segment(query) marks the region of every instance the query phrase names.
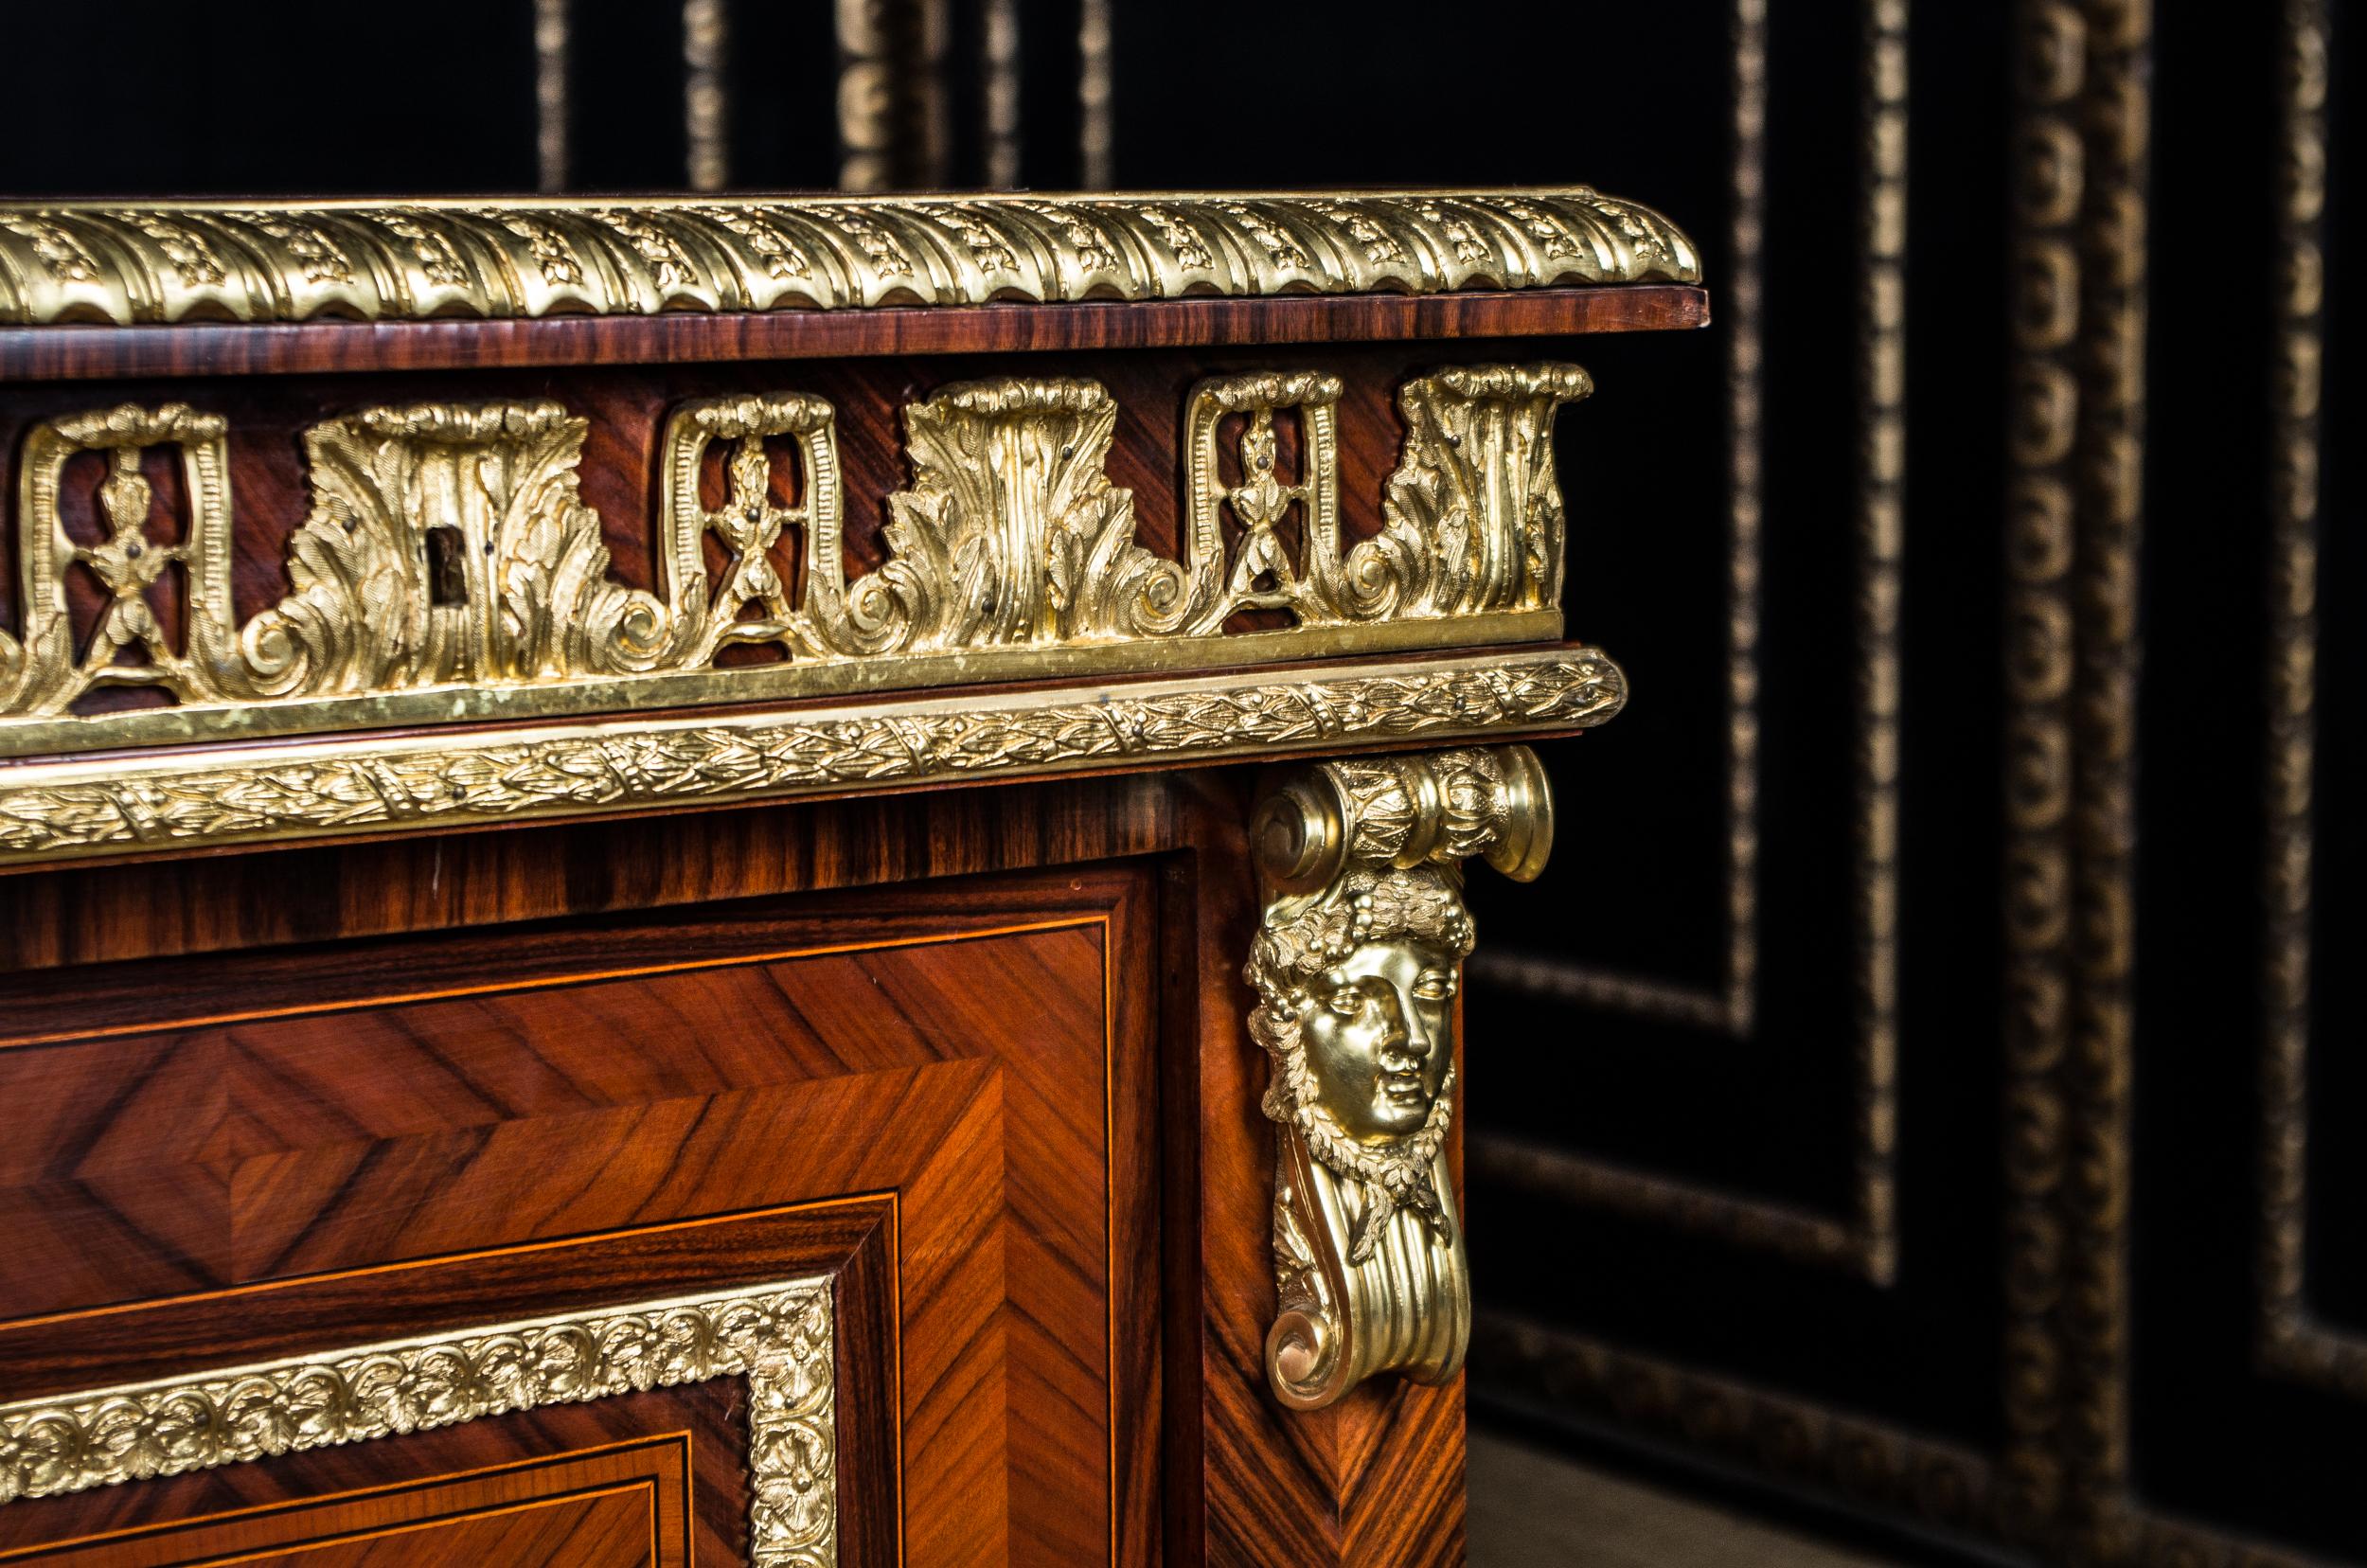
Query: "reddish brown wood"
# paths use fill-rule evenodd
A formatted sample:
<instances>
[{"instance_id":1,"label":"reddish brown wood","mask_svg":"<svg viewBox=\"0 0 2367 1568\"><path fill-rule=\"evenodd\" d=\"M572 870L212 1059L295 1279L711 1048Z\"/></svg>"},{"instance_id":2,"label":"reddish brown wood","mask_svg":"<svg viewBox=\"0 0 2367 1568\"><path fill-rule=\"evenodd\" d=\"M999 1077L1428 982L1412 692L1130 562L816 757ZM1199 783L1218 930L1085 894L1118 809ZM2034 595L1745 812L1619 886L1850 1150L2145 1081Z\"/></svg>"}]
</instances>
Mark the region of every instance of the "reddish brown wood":
<instances>
[{"instance_id":1,"label":"reddish brown wood","mask_svg":"<svg viewBox=\"0 0 2367 1568\"><path fill-rule=\"evenodd\" d=\"M300 1354L311 1349L724 1285L812 1275L884 1251L887 1200L801 1206L704 1223L661 1225L392 1267L385 1266L0 1324L0 1388L29 1395L117 1383L172 1371ZM268 1508L288 1517L360 1493L378 1493L369 1515L382 1524L404 1514L408 1495L502 1467L516 1470L534 1493L558 1490L554 1473L531 1474L539 1462L673 1433L690 1434L694 1536L700 1560L739 1561L745 1546L744 1399L734 1382L721 1381L529 1412L350 1446L0 1507L0 1558L39 1541L151 1533L178 1523L251 1531L232 1517ZM841 1304L839 1362L856 1369L890 1363L897 1332L890 1298L876 1294ZM893 1533L867 1475L843 1476L842 1513L863 1555L846 1555L848 1563L893 1561ZM896 1430L891 1404L858 1380L854 1395L842 1391L838 1417L859 1444L877 1447ZM300 1519L273 1526L283 1534L304 1534Z\"/></svg>"},{"instance_id":2,"label":"reddish brown wood","mask_svg":"<svg viewBox=\"0 0 2367 1568\"><path fill-rule=\"evenodd\" d=\"M155 1568L222 1560L343 1568L468 1568L525 1562L579 1563L587 1568L689 1568L694 1542L691 1519L692 1441L687 1431L480 1469L445 1479L364 1488L335 1499L293 1506L266 1505L95 1535L38 1559L56 1568Z\"/></svg>"},{"instance_id":3,"label":"reddish brown wood","mask_svg":"<svg viewBox=\"0 0 2367 1568\"><path fill-rule=\"evenodd\" d=\"M900 1386L902 1545L913 1561L961 1561L991 1542L1013 1561L1147 1560L1156 1506L1156 1162L1112 1156L1151 1144L1149 915L1139 873L1107 871L792 908L723 906L708 923L618 921L599 930L409 939L312 975L297 998L267 964L245 986L201 984L198 968L240 968L221 958L140 966L170 1017L97 1036L73 1026L80 995L123 977L79 969L24 977L19 1042L0 1050L0 1090L42 1108L0 1181L0 1204L29 1238L0 1276L0 1389L30 1396L381 1337L425 1322L481 1322L775 1274L792 1264L776 1247L755 1271L745 1226L790 1226L812 1268L857 1221L780 1209L846 1193L893 1193L895 1347L855 1332L850 1342ZM87 1530L86 1510L152 1489L157 1510L187 1511L226 1471L0 1509L0 1540ZM650 1221L754 1211L778 1217L648 1231ZM886 1468L859 1441L848 1483L878 1485Z\"/></svg>"},{"instance_id":4,"label":"reddish brown wood","mask_svg":"<svg viewBox=\"0 0 2367 1568\"><path fill-rule=\"evenodd\" d=\"M744 1190L898 1189L894 1215L841 1226L840 1296L901 1297L910 1327L918 1274L960 1300L977 1280L950 1256L1060 1258L1058 1232L1028 1252L940 1241L937 1259L891 1282L892 1258L959 1232L923 1213L995 1180L965 1157L1010 1097L982 1095L975 1057L863 1071L864 994L1034 1039L1049 1014L1041 966L948 971L941 958L973 945L1057 952L1077 942L1077 927L911 949L880 946L912 931L1108 911L1119 1073L1110 1163L1143 1203L1112 1250L1123 1291L1114 1383L1117 1494L1118 1560L1401 1563L1453 1561L1460 1535L1460 1392L1383 1385L1312 1418L1279 1410L1263 1389L1271 1133L1255 1108L1265 1066L1245 1037L1238 967L1252 916L1239 840L1242 770L710 815L27 876L0 884L14 955L9 1038L57 1042L0 1048L0 1068L23 1074L42 1053L133 1050L143 1017L179 1037L264 1056L292 1073L247 1137L275 1182L250 1245L197 1245L204 1219L159 1208L170 1252L94 1231L98 1264L165 1295L254 1268L318 1268L473 1244L510 1227L583 1236L688 1194ZM665 1067L717 1123L667 1143L641 1078L657 1063L578 1039L602 1006L565 977L599 972L639 1017L726 1019L828 1076L744 1088L749 1043L724 1037ZM27 1138L8 1185L65 1166L79 1203L138 1190L124 1146L95 1136L84 1098L20 1078L10 1103L34 1095L83 1131ZM819 967L793 1020L747 963L622 976L661 932L663 962L747 953L779 918L863 952L792 961ZM630 1266L522 1261L507 1287L472 1263L496 1308L540 1299L562 1277L595 1299L702 1262L708 1250L647 1244ZM136 1366L41 1327L25 1342L76 1364L72 1382L192 1362L221 1330L219 1307L185 1323L145 1312ZM435 1197L437 1188L525 1170L577 1196L507 1219ZM849 1138L848 1083L912 1095L905 1156ZM92 1075L121 1074L126 1116L204 1105L207 1089L120 1057ZM750 903L757 896L1031 865L1031 879ZM438 1298L426 1270L377 1271L356 1295L397 1318ZM614 1195L583 1185L584 1150L637 1148L683 1176L640 1178L628 1152ZM316 1314L259 1315L247 1298L239 1319L271 1346L317 1343ZM1005 1358L1036 1356L1056 1391L1062 1365L1006 1300ZM842 1474L888 1489L891 1448L855 1436ZM849 1562L875 1561L861 1521L895 1517L896 1504L881 1494L848 1511ZM1090 863L1160 852L1156 927L1140 874L1089 870ZM421 1050L513 1038L505 1056L437 1068ZM880 1358L842 1364L842 1401L886 1386ZM64 1280L10 1286L97 1300L106 1284L69 1265ZM293 1000L306 1014L200 1027L207 1009L267 1012ZM188 1184L179 1202L198 1212L230 1213L233 1197ZM370 995L418 995L425 977L464 995L370 1008ZM153 1158L187 1169L207 1152L159 1135ZM386 1482L383 1466L348 1455L343 1485ZM1027 1557L990 1530L972 1543L987 1561ZM268 1222L280 1205L319 1220L294 1235ZM906 1410L908 1446L935 1412L923 1400ZM358 1171L346 1149L356 1137L385 1151ZM475 1021L390 1034L394 1016L420 1025L439 1016ZM478 1089L520 1121L489 1124ZM908 1353L952 1369L922 1333ZM21 1370L0 1360L0 1389L22 1386ZM923 1158L911 1177L887 1177L897 1159Z\"/></svg>"},{"instance_id":5,"label":"reddish brown wood","mask_svg":"<svg viewBox=\"0 0 2367 1568\"><path fill-rule=\"evenodd\" d=\"M1198 1168L1189 1200L1170 1197L1170 1216L1182 1205L1194 1213L1185 1268L1201 1280L1199 1319L1175 1327L1169 1355L1197 1358L1199 1510L1176 1523L1175 1545L1185 1560L1247 1567L1282 1562L1446 1566L1463 1561L1463 1385L1426 1387L1385 1377L1365 1384L1328 1410L1304 1414L1283 1408L1267 1388L1263 1345L1272 1312L1270 1246L1273 1135L1258 1108L1268 1068L1245 1028L1252 997L1237 972L1255 928L1256 907L1243 845L1229 833L1204 846L1192 900L1197 912L1193 1028L1201 1040L1196 1081L1171 1096L1169 1115L1184 1119L1174 1138L1196 1147ZM1262 1290L1227 1284L1256 1279Z\"/></svg>"},{"instance_id":6,"label":"reddish brown wood","mask_svg":"<svg viewBox=\"0 0 2367 1568\"><path fill-rule=\"evenodd\" d=\"M839 1311L843 1562L1446 1564L1461 1558L1461 1392L1384 1381L1313 1417L1281 1410L1264 1385L1272 1141L1238 972L1256 913L1240 841L1249 772L1235 767L180 858L0 877L0 1399L75 1389L798 1270L829 1274ZM1402 434L1393 401L1405 377L1441 363L1582 357L1570 333L1700 324L1699 290L1616 290L727 318L0 332L0 446L13 460L32 421L119 401L186 401L230 417L240 614L283 593L286 537L308 508L296 438L308 424L375 403L556 398L591 420L581 474L623 581L650 584L658 431L684 399L741 390L818 391L836 406L854 567L877 563L884 496L908 481L900 411L947 382L1006 374L1094 377L1120 404L1111 478L1133 491L1144 541L1171 552L1179 530L1182 407L1195 380L1234 370L1321 367L1342 376L1341 483L1347 529L1371 532ZM672 1560L658 1481L578 1486L576 1467L690 1433L684 1550L709 1563L743 1559L742 1416L722 1385L655 1392L0 1509L0 1549L117 1530L83 1558L307 1551L304 1562ZM90 528L93 472L68 474L69 527ZM384 1532L428 1498L436 1528ZM159 527L179 480L158 458Z\"/></svg>"},{"instance_id":7,"label":"reddish brown wood","mask_svg":"<svg viewBox=\"0 0 2367 1568\"><path fill-rule=\"evenodd\" d=\"M622 824L590 823L26 872L0 880L0 995L27 995L32 971L67 965L253 949L301 985L314 964L341 964L337 944L371 937L647 911L681 921L701 904L1041 866L1065 866L1178 848L1244 809L1238 768L1180 775L1111 777L781 807L658 815ZM124 971L141 980L128 994L89 987L73 1007L112 1027L139 998L171 995L146 981L153 966ZM177 983L199 984L204 965L182 971Z\"/></svg>"},{"instance_id":8,"label":"reddish brown wood","mask_svg":"<svg viewBox=\"0 0 2367 1568\"><path fill-rule=\"evenodd\" d=\"M973 307L370 324L336 321L294 325L198 324L169 327L64 326L0 329L0 382L32 382L148 376L210 376L857 356L1493 337L1695 329L1710 321L1707 291L1688 284L1623 286L1405 296L1385 294Z\"/></svg>"}]
</instances>

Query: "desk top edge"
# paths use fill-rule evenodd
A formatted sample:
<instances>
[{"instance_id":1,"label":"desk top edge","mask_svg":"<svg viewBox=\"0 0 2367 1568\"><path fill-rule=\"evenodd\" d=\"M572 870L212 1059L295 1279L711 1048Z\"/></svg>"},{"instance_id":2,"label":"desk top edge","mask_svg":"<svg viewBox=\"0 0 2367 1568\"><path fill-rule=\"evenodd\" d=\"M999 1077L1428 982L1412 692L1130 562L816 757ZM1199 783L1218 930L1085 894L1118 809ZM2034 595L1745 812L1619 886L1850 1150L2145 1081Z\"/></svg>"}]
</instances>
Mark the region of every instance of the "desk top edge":
<instances>
[{"instance_id":1,"label":"desk top edge","mask_svg":"<svg viewBox=\"0 0 2367 1568\"><path fill-rule=\"evenodd\" d=\"M1290 295L1047 306L1000 303L965 307L479 319L414 322L207 323L172 326L0 326L0 384L154 377L199 377L798 360L940 354L1129 350L1458 339L1539 338L1700 329L1711 322L1710 294L1694 284L1644 284L1432 294Z\"/></svg>"},{"instance_id":2,"label":"desk top edge","mask_svg":"<svg viewBox=\"0 0 2367 1568\"><path fill-rule=\"evenodd\" d=\"M1530 189L1217 194L850 196L340 202L0 202L0 325L28 328L439 320L961 308L1006 301L1048 305L1290 295L1396 294L1701 282L1700 253L1686 234L1654 209L1578 186Z\"/></svg>"}]
</instances>

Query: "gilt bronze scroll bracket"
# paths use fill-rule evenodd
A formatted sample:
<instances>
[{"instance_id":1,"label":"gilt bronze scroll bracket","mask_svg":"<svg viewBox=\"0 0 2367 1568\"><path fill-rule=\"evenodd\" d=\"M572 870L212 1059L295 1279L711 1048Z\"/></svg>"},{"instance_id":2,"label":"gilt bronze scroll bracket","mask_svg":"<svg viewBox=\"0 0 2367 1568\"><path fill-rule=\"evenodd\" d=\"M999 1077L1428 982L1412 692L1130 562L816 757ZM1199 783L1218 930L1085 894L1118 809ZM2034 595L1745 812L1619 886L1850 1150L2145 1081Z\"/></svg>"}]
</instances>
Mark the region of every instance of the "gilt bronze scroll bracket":
<instances>
[{"instance_id":1,"label":"gilt bronze scroll bracket","mask_svg":"<svg viewBox=\"0 0 2367 1568\"><path fill-rule=\"evenodd\" d=\"M1468 1263L1446 1150L1455 1103L1458 971L1474 937L1462 897L1462 862L1475 854L1520 882L1538 876L1551 849L1552 805L1541 765L1525 746L1325 762L1269 779L1252 819L1251 842L1260 879L1264 913L1244 975L1258 996L1250 1031L1273 1060L1263 1110L1279 1127L1272 1228L1279 1307L1266 1345L1270 1384L1286 1406L1312 1410L1332 1404L1367 1378L1389 1370L1433 1384L1450 1380L1464 1362L1471 1313Z\"/></svg>"}]
</instances>

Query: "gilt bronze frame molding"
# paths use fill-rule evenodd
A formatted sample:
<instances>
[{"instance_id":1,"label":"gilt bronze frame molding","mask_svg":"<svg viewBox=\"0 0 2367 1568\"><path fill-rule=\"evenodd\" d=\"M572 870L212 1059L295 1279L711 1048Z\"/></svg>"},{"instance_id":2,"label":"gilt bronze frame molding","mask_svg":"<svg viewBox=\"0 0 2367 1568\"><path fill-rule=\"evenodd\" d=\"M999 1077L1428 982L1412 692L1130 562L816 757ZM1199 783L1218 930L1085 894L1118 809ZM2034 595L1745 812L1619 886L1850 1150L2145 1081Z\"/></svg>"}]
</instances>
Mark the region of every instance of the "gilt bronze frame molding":
<instances>
[{"instance_id":1,"label":"gilt bronze frame molding","mask_svg":"<svg viewBox=\"0 0 2367 1568\"><path fill-rule=\"evenodd\" d=\"M1856 673L1852 882L1856 918L1852 1180L1846 1212L1743 1194L1496 1131L1475 1131L1468 1150L1471 1174L1557 1201L1613 1209L1731 1243L1843 1270L1882 1287L1894 1282L1897 1265L1899 783L1902 559L1905 536L1906 236L1909 78L1907 63L1908 0L1867 0L1861 9L1866 52L1858 115L1865 151L1858 200L1859 260ZM1723 941L1715 982L1685 984L1538 953L1495 948L1473 958L1472 981L1554 1004L1622 1011L1753 1044L1758 983L1761 530L1766 500L1761 445L1767 372L1760 323L1765 304L1767 0L1739 0L1734 9L1734 157L1730 253L1719 309L1728 342L1728 510Z\"/></svg>"},{"instance_id":2,"label":"gilt bronze frame molding","mask_svg":"<svg viewBox=\"0 0 2367 1568\"><path fill-rule=\"evenodd\" d=\"M1271 1386L1283 1403L1298 1410L1330 1406L1366 1378L1390 1370L1433 1384L1452 1378L1463 1363L1472 1320L1468 1261L1446 1149L1455 1105L1457 983L1474 934L1461 897L1462 862L1476 854L1518 881L1538 876L1551 849L1552 810L1542 768L1525 746L1330 762L1268 781L1249 830L1263 895L1263 917L1244 975L1258 998L1249 1027L1273 1062L1263 1110L1278 1126L1272 1241L1279 1304L1265 1352Z\"/></svg>"},{"instance_id":3,"label":"gilt bronze frame molding","mask_svg":"<svg viewBox=\"0 0 2367 1568\"><path fill-rule=\"evenodd\" d=\"M0 325L500 318L1042 302L1538 288L1558 285L1699 281L1701 263L1689 239L1651 208L1573 187L1487 191L917 197L152 204L0 204Z\"/></svg>"},{"instance_id":4,"label":"gilt bronze frame molding","mask_svg":"<svg viewBox=\"0 0 2367 1568\"><path fill-rule=\"evenodd\" d=\"M829 1568L837 1559L834 1323L830 1281L814 1278L454 1330L162 1381L0 1403L0 1505L459 1424L520 1411L733 1377L745 1379L750 1560L760 1568Z\"/></svg>"}]
</instances>

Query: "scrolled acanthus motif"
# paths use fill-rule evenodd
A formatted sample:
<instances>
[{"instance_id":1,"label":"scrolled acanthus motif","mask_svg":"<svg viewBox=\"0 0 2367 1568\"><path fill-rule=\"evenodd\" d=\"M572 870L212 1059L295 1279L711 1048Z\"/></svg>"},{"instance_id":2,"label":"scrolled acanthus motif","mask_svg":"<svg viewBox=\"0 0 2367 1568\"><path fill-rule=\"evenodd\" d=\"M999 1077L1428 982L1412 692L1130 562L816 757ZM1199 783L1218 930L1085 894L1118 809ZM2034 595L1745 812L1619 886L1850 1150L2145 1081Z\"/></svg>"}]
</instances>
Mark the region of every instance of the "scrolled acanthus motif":
<instances>
[{"instance_id":1,"label":"scrolled acanthus motif","mask_svg":"<svg viewBox=\"0 0 2367 1568\"><path fill-rule=\"evenodd\" d=\"M1118 408L1105 388L1089 380L1052 378L959 383L905 411L915 485L892 497L888 541L895 555L880 574L907 607L912 630L906 645L920 652L1174 635L1185 605L1185 571L1138 544L1131 492L1111 484L1105 472Z\"/></svg>"},{"instance_id":2,"label":"scrolled acanthus motif","mask_svg":"<svg viewBox=\"0 0 2367 1568\"><path fill-rule=\"evenodd\" d=\"M589 424L553 402L376 408L314 426L304 437L313 491L312 512L289 541L288 568L294 593L248 624L239 638L244 669L225 670L225 683L262 698L311 698L452 684L525 682L647 668L663 644L668 616L653 596L612 582L599 516L579 500L577 470Z\"/></svg>"},{"instance_id":3,"label":"scrolled acanthus motif","mask_svg":"<svg viewBox=\"0 0 2367 1568\"><path fill-rule=\"evenodd\" d=\"M1369 1376L1391 1369L1429 1383L1449 1381L1461 1366L1471 1325L1468 1263L1444 1149L1453 1114L1456 1071L1453 1028L1460 968L1474 936L1462 899L1462 861L1476 854L1519 881L1536 877L1551 849L1551 800L1535 754L1516 746L1325 763L1269 782L1251 825L1265 909L1244 975L1257 996L1250 1031L1273 1062L1263 1110L1279 1126L1273 1234L1279 1308L1266 1344L1270 1382L1284 1404L1307 1410L1331 1405Z\"/></svg>"},{"instance_id":4,"label":"scrolled acanthus motif","mask_svg":"<svg viewBox=\"0 0 2367 1568\"><path fill-rule=\"evenodd\" d=\"M1106 387L1080 378L1011 378L946 386L903 411L913 482L886 499L885 561L849 579L835 412L825 399L788 391L696 400L671 411L661 445L656 581L647 589L614 579L601 517L581 499L578 473L590 425L553 401L365 407L303 432L311 505L286 543L287 596L239 626L233 608L228 423L181 404L104 408L36 425L19 472L20 637L0 631L0 752L23 753L381 723L678 704L919 685L1551 637L1557 633L1562 513L1550 454L1554 410L1590 386L1575 365L1442 369L1400 389L1410 429L1375 535L1354 539L1340 514L1336 376L1314 370L1255 372L1203 381L1187 401L1181 560L1143 545L1132 494L1106 474L1118 410ZM166 543L152 527L151 451L175 454L186 520ZM103 539L68 521L68 472L88 453L108 459L94 508ZM169 694L170 709L85 712L95 686L138 685ZM719 654L745 643L774 645L779 663L720 666ZM1285 611L1290 627L1243 633L1231 628L1245 611ZM65 583L77 572L97 579L100 608L79 613ZM169 570L186 585L176 625L154 589ZM701 481L721 447L722 497L710 506Z\"/></svg>"},{"instance_id":5,"label":"scrolled acanthus motif","mask_svg":"<svg viewBox=\"0 0 2367 1568\"><path fill-rule=\"evenodd\" d=\"M1556 409L1592 394L1593 380L1575 365L1545 365L1453 367L1408 382L1397 399L1408 429L1403 460L1387 482L1385 534L1422 564L1406 594L1420 614L1453 615L1494 607L1536 608L1559 604L1563 564L1564 512L1551 442Z\"/></svg>"},{"instance_id":6,"label":"scrolled acanthus motif","mask_svg":"<svg viewBox=\"0 0 2367 1568\"><path fill-rule=\"evenodd\" d=\"M833 1322L828 1280L768 1284L720 1293L500 1325L143 1384L0 1404L0 1505L473 1421L503 1414L738 1376L747 1381L750 1559L760 1568L828 1568L837 1561Z\"/></svg>"}]
</instances>

